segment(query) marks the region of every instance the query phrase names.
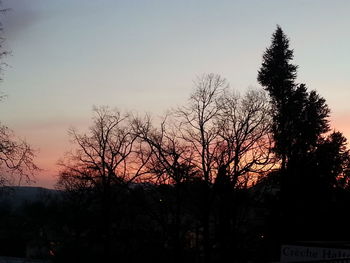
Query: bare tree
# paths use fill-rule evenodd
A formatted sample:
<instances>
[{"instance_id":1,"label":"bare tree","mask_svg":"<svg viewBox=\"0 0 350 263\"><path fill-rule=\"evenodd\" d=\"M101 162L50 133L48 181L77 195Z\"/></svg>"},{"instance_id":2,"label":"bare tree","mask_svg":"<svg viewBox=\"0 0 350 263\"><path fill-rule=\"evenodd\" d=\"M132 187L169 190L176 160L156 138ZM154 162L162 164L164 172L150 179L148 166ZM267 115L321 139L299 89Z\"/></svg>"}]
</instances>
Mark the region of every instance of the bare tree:
<instances>
[{"instance_id":1,"label":"bare tree","mask_svg":"<svg viewBox=\"0 0 350 263\"><path fill-rule=\"evenodd\" d=\"M114 202L118 193L118 189L122 189L132 183L144 174L144 167L147 159L139 149L140 145L134 132L128 114L123 114L117 110L111 110L107 107L94 108L95 115L93 121L93 125L87 134L80 134L75 130L70 130L70 135L77 148L68 154L65 159L59 163L62 168L57 186L66 190L78 191L85 190L92 190L96 193L95 197L99 200L98 206L102 207L101 217L102 231L102 235L104 247L104 255L108 258L111 252L112 226L111 209L116 205Z\"/></svg>"},{"instance_id":2,"label":"bare tree","mask_svg":"<svg viewBox=\"0 0 350 263\"><path fill-rule=\"evenodd\" d=\"M6 185L21 184L22 181L31 182L34 178L34 174L38 169L34 162L34 151L26 141L16 138L13 132L7 127L3 125L0 125L0 172L1 170L0 179L0 185Z\"/></svg>"},{"instance_id":3,"label":"bare tree","mask_svg":"<svg viewBox=\"0 0 350 263\"><path fill-rule=\"evenodd\" d=\"M271 157L271 142L270 129L271 125L270 116L270 110L267 99L264 92L251 90L243 96L232 92L228 92L222 97L221 102L222 107L219 115L217 116L218 134L217 144L213 153L215 161L216 174L215 187L215 191L218 203L217 208L219 221L217 233L218 246L223 259L228 257L237 242L237 231L241 226L238 215L242 213L242 209L238 210L241 205L236 193L237 189L245 189L250 186L269 171L274 166L274 161Z\"/></svg>"},{"instance_id":4,"label":"bare tree","mask_svg":"<svg viewBox=\"0 0 350 263\"><path fill-rule=\"evenodd\" d=\"M149 158L146 165L149 175L154 177L148 177L147 179L155 183L167 183L176 185L191 179L194 175L194 168L192 162L193 162L194 154L191 148L187 146L179 136L177 128L172 125L173 120L167 115L162 121L159 129L153 127L151 120L148 115L143 121L141 118L134 119L134 126L135 132L146 145L143 150L147 149Z\"/></svg>"},{"instance_id":5,"label":"bare tree","mask_svg":"<svg viewBox=\"0 0 350 263\"><path fill-rule=\"evenodd\" d=\"M143 174L145 162L137 149L138 145L137 136L133 131L127 114L123 114L117 110L112 111L107 107L94 108L95 117L93 118L94 124L90 127L89 134L80 134L72 128L69 132L73 143L78 147L66 155L65 159L58 163L62 168L61 175L59 183L64 187L71 187L75 185L72 181L76 182L78 187L84 186L88 188L93 187L107 191L113 185L133 183L137 178Z\"/></svg>"},{"instance_id":6,"label":"bare tree","mask_svg":"<svg viewBox=\"0 0 350 263\"><path fill-rule=\"evenodd\" d=\"M243 96L233 92L226 92L221 98L221 109L219 113L216 117L218 129L218 138L216 142L216 146L213 153L218 173L217 174L216 180L220 180L219 176L226 176L229 181L231 187L236 188L245 187L257 180L256 175L264 174L274 165L274 161L271 157L270 151L271 145L270 131L271 127L270 108L265 93L261 91L250 90ZM219 171L225 173L220 175Z\"/></svg>"},{"instance_id":7,"label":"bare tree","mask_svg":"<svg viewBox=\"0 0 350 263\"><path fill-rule=\"evenodd\" d=\"M183 221L185 183L192 180L196 177L197 171L193 164L194 152L188 144L185 144L181 137L179 137L178 130L173 124L173 120L170 116L166 116L161 123L158 129L153 127L150 117L146 116L143 120L139 118L134 120L134 124L135 132L145 144L143 150L147 149L150 157L146 165L149 175L147 180L160 185L165 184L169 185L170 189L174 191L174 201L170 211L158 211L162 213L155 217L162 227L164 232L166 233L164 243L174 243L173 249L175 261L178 262L182 261L185 231ZM163 219L168 217L168 221Z\"/></svg>"},{"instance_id":8,"label":"bare tree","mask_svg":"<svg viewBox=\"0 0 350 263\"><path fill-rule=\"evenodd\" d=\"M194 83L195 89L190 98L189 105L179 108L175 113L179 120L178 125L181 138L192 147L196 154L193 159L193 162L196 166L205 185L203 200L203 209L201 219L203 226L203 236L204 258L205 262L211 262L210 225L210 184L213 182L215 161L213 151L216 146L216 141L218 137L218 128L215 124L216 118L219 114L221 109L220 101L220 97L224 92L228 85L225 79L218 75L212 74L200 76Z\"/></svg>"},{"instance_id":9,"label":"bare tree","mask_svg":"<svg viewBox=\"0 0 350 263\"><path fill-rule=\"evenodd\" d=\"M270 134L271 122L269 105L265 93L261 91L250 90L243 96L229 90L226 80L218 75L210 74L201 77L195 84L195 90L190 98L189 105L179 108L175 113L178 123L177 136L183 140L181 141L191 147L195 153L192 157L193 162L201 172L202 179L209 184L216 182L221 174L218 173L224 171L228 178L232 187L239 187L252 183L254 178L250 177L248 181L240 178L240 176L255 173L266 172L274 163L270 155L270 149L271 143Z\"/></svg>"},{"instance_id":10,"label":"bare tree","mask_svg":"<svg viewBox=\"0 0 350 263\"><path fill-rule=\"evenodd\" d=\"M199 77L195 83L195 89L190 98L188 106L179 108L175 113L178 120L178 133L182 140L194 150L192 161L202 179L206 184L206 194L203 200L204 204L203 215L203 242L206 262L210 262L210 253L212 245L210 243L210 225L211 203L214 197L210 187L214 183L228 189L224 198L229 199L225 201L227 205L222 210L227 214L228 204L233 202L231 193L235 188L247 187L252 180L271 167L271 160L269 152L271 140L269 136L270 126L269 108L266 97L262 92L250 91L242 97L230 91L226 80L219 75L210 74ZM234 221L234 215L229 215L227 220ZM230 231L226 223L223 231ZM224 188L218 192L225 193Z\"/></svg>"},{"instance_id":11,"label":"bare tree","mask_svg":"<svg viewBox=\"0 0 350 263\"><path fill-rule=\"evenodd\" d=\"M218 75L208 74L198 78L194 83L195 89L190 98L188 106L181 107L174 113L178 118L179 131L183 140L193 148L196 153L196 156L193 160L197 167L197 168L201 170L201 174L204 181L209 184L213 182L213 175L214 161L213 149L216 145L216 140L219 136L218 131L218 127L216 124L216 119L222 109L221 100L221 96L228 87L228 85L225 79Z\"/></svg>"}]
</instances>

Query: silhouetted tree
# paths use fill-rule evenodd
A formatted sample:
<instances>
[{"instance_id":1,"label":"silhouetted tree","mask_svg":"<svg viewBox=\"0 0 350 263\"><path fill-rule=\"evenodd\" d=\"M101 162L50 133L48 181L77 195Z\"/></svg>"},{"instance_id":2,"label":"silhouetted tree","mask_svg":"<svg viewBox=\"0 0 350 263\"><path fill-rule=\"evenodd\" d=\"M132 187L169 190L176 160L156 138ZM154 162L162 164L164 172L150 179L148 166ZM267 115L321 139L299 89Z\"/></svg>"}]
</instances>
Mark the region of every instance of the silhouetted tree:
<instances>
[{"instance_id":1,"label":"silhouetted tree","mask_svg":"<svg viewBox=\"0 0 350 263\"><path fill-rule=\"evenodd\" d=\"M16 138L11 130L7 127L3 125L0 125L0 186L7 185L20 184L23 180L29 182L33 180L34 174L38 169L34 162L34 152L30 145L26 141L22 140Z\"/></svg>"},{"instance_id":2,"label":"silhouetted tree","mask_svg":"<svg viewBox=\"0 0 350 263\"><path fill-rule=\"evenodd\" d=\"M293 50L289 49L289 41L287 37L278 25L272 37L272 42L270 47L264 52L262 65L258 73L258 81L269 93L271 100L273 120L272 129L275 143L274 150L277 156L281 158L281 171L285 170L290 159L300 159L301 156L306 157L305 153L313 150L322 134L330 130L327 118L329 114L329 109L325 103L325 100L314 91L308 92L305 84L298 84L294 82L297 76L297 66L290 63L293 58Z\"/></svg>"},{"instance_id":3,"label":"silhouetted tree","mask_svg":"<svg viewBox=\"0 0 350 263\"><path fill-rule=\"evenodd\" d=\"M281 28L278 26L272 37L271 47L267 48L263 56L263 60L262 65L258 73L258 81L269 93L272 101L273 125L273 132L275 143L274 149L277 155L281 158L282 162L281 166L284 170L286 167L287 157L291 141L288 135L289 133L290 120L291 114L288 108L289 104L289 99L295 89L295 81L297 74L297 67L289 62L293 59L293 50L289 49L289 40L283 32Z\"/></svg>"},{"instance_id":4,"label":"silhouetted tree","mask_svg":"<svg viewBox=\"0 0 350 263\"><path fill-rule=\"evenodd\" d=\"M271 99L273 122L272 128L274 139L274 150L277 156L281 158L281 170L283 177L287 173L296 176L300 173L300 167L301 163L307 161L308 155L314 152L324 133L329 132L329 124L328 117L330 111L323 98L318 95L315 91L308 92L305 84L296 84L295 81L297 74L297 66L290 63L293 57L293 51L289 49L289 42L279 25L272 37L272 45L264 52L262 66L258 74L258 81L269 93Z\"/></svg>"},{"instance_id":5,"label":"silhouetted tree","mask_svg":"<svg viewBox=\"0 0 350 263\"><path fill-rule=\"evenodd\" d=\"M234 190L245 187L254 181L254 176L265 170L271 161L269 153L270 145L269 133L270 129L269 109L264 93L252 91L241 97L234 93L228 91L228 84L222 77L212 74L201 76L195 83L195 89L187 106L180 108L175 112L179 129L179 134L184 142L194 149L194 155L193 162L205 187L202 198L203 208L202 213L203 235L205 260L210 261L212 243L210 237L210 229L213 197L218 194L220 210L220 216L219 245L221 254L227 253L234 243L232 237L233 231L237 226L234 208L237 204L233 194ZM216 184L213 191L212 184Z\"/></svg>"},{"instance_id":6,"label":"silhouetted tree","mask_svg":"<svg viewBox=\"0 0 350 263\"><path fill-rule=\"evenodd\" d=\"M195 175L195 173L192 161L194 157L193 149L189 147L181 139L178 128L174 126L174 120L167 116L161 122L159 129L154 127L149 116L143 119L135 118L133 124L135 134L138 134L139 138L146 143L150 158L146 164L147 169L151 178L147 179L153 181L160 183L167 183L175 185L192 179Z\"/></svg>"},{"instance_id":7,"label":"silhouetted tree","mask_svg":"<svg viewBox=\"0 0 350 263\"><path fill-rule=\"evenodd\" d=\"M66 156L64 160L60 162L62 169L58 183L59 187L68 191L94 191L97 204L97 209L102 208L100 222L104 247L104 255L107 259L111 254L112 231L112 211L118 197L124 192L126 187L133 182L144 173L143 169L146 162L147 156L143 156L141 151L139 151L140 144L137 140L138 136L134 132L128 115L123 114L117 110L113 111L105 107L95 109L94 123L88 134L80 134L73 130L69 132L77 148Z\"/></svg>"},{"instance_id":8,"label":"silhouetted tree","mask_svg":"<svg viewBox=\"0 0 350 263\"><path fill-rule=\"evenodd\" d=\"M147 146L143 150L148 149L150 158L146 164L146 168L149 173L148 182L153 182L160 185L171 185L168 189L171 194L174 189L174 201L172 205L170 220L158 220L164 229L170 229L167 239L171 242L163 241L170 243L170 248L173 249L173 256L174 262L178 262L183 261L186 229L184 222L184 196L186 182L190 182L196 177L197 171L192 163L195 156L192 148L185 144L179 136L178 130L172 125L172 121L167 116L161 123L159 129L154 128L150 119L148 115L144 120L138 118L134 120L134 125L135 133L144 141ZM165 198L156 195L157 199L160 199L162 203L166 203ZM169 221L164 226L163 223L164 221ZM155 188L158 190L163 188Z\"/></svg>"},{"instance_id":9,"label":"silhouetted tree","mask_svg":"<svg viewBox=\"0 0 350 263\"><path fill-rule=\"evenodd\" d=\"M345 189L349 189L350 184L350 150L347 148L348 142L347 140L341 132L333 132L327 137L323 143L319 148L316 153L317 158L319 167L318 168L327 185L332 186L336 186Z\"/></svg>"},{"instance_id":10,"label":"silhouetted tree","mask_svg":"<svg viewBox=\"0 0 350 263\"><path fill-rule=\"evenodd\" d=\"M231 255L238 243L243 243L239 239L239 234L241 226L239 220L239 207L242 208L243 201L240 195L241 189L246 189L270 170L274 166L274 161L271 155L271 147L270 130L271 126L270 109L265 93L257 91L251 90L242 96L231 92L226 92L222 97L222 108L217 119L219 137L214 151L217 173L215 183L215 190L218 200L217 206L219 214L218 244L220 251L221 260L223 260Z\"/></svg>"},{"instance_id":11,"label":"silhouetted tree","mask_svg":"<svg viewBox=\"0 0 350 263\"><path fill-rule=\"evenodd\" d=\"M273 123L272 128L274 143L274 153L281 159L280 176L281 196L280 213L282 217L277 220L281 225L276 230L275 240L281 238L286 240L309 239L323 238L330 232L330 225L327 225L327 219L334 212L332 202L334 198L334 189L339 183L347 180L349 155L345 145L346 140L341 133L334 132L327 137L326 133L330 131L328 116L330 112L325 100L314 91L308 91L305 84L299 84L295 82L297 75L297 66L290 63L293 58L293 50L289 49L289 41L279 25L272 37L272 45L264 52L262 65L258 73L258 81L269 93L271 99ZM323 229L322 233L318 229Z\"/></svg>"}]
</instances>

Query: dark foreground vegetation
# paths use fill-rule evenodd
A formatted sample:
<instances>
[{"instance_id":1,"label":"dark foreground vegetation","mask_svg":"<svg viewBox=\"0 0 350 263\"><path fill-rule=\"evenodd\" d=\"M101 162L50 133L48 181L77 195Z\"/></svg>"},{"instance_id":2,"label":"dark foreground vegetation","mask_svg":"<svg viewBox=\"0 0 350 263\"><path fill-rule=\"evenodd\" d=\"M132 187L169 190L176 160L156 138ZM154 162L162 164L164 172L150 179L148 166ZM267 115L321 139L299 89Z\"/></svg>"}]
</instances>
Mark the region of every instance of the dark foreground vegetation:
<instances>
[{"instance_id":1,"label":"dark foreground vegetation","mask_svg":"<svg viewBox=\"0 0 350 263\"><path fill-rule=\"evenodd\" d=\"M289 41L280 27L276 28L270 47L266 49L258 76L261 90L250 90L242 95L230 89L225 79L218 75L210 74L199 77L187 104L172 111L157 124L149 115L137 116L104 107L95 109L94 123L86 135L71 129L71 137L77 147L60 162L61 170L56 192L49 194L45 198L15 206L5 202L1 203L1 238L0 255L39 258L59 262L203 262L263 262L279 261L281 245L309 241L347 241L350 236L348 205L350 199L349 180L350 157L345 136L330 127L328 118L330 111L325 100L315 91L309 91L305 84L297 83L297 66L292 64L293 52L289 47Z\"/></svg>"}]
</instances>

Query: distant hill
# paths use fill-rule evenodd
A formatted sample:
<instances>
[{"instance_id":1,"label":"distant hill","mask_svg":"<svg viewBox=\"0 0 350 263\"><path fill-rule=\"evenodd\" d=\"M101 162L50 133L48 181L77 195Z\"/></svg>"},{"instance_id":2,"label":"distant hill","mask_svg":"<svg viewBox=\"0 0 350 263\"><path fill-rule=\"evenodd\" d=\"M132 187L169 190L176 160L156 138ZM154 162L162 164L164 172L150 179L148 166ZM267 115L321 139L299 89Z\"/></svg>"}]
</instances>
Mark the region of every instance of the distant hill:
<instances>
[{"instance_id":1,"label":"distant hill","mask_svg":"<svg viewBox=\"0 0 350 263\"><path fill-rule=\"evenodd\" d=\"M21 186L14 186L12 187L6 186L4 187L0 187L0 203L4 204L4 203L17 206L22 204L26 202L31 203L41 201L45 201L59 196L61 191L57 190L49 189L41 187Z\"/></svg>"}]
</instances>

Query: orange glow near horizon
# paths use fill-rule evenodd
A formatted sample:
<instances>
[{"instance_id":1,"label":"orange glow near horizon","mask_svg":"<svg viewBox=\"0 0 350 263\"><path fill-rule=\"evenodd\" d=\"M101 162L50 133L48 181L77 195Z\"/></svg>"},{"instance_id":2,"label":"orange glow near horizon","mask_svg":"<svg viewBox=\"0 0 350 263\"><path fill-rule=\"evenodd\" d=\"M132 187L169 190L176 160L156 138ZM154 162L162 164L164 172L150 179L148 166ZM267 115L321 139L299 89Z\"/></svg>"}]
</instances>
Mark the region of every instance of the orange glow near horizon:
<instances>
[{"instance_id":1,"label":"orange glow near horizon","mask_svg":"<svg viewBox=\"0 0 350 263\"><path fill-rule=\"evenodd\" d=\"M343 113L345 114L340 114L332 116L331 121L331 129L337 131L342 132L343 134L347 139L348 143L348 147L350 147L350 114L347 114Z\"/></svg>"},{"instance_id":2,"label":"orange glow near horizon","mask_svg":"<svg viewBox=\"0 0 350 263\"><path fill-rule=\"evenodd\" d=\"M64 133L60 135L58 134L56 135L56 139L53 141L50 140L51 136L47 137L47 135L42 134L42 136L35 136L36 139L27 137L29 142L33 145L34 149L38 146L40 148L37 154L36 162L38 166L42 169L35 177L36 183L32 186L40 186L49 188L53 188L56 182L59 170L59 166L57 164L58 160L64 157L65 152L72 150L73 145L69 142L69 138L65 129L58 129ZM342 132L348 140L348 144L350 141L350 123L346 114L341 115L337 115L331 119L331 129ZM46 134L50 134L50 130L44 133Z\"/></svg>"}]
</instances>

